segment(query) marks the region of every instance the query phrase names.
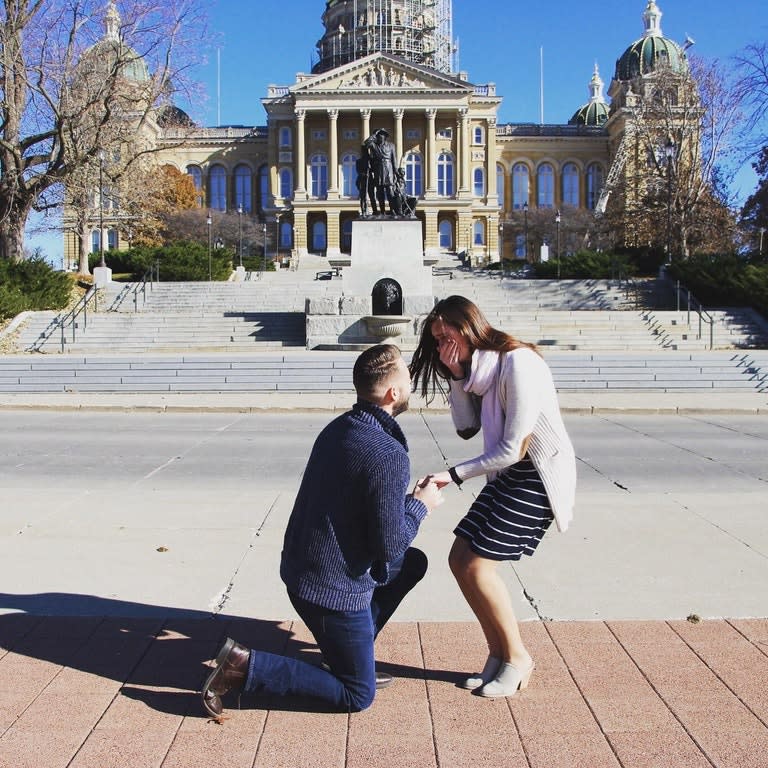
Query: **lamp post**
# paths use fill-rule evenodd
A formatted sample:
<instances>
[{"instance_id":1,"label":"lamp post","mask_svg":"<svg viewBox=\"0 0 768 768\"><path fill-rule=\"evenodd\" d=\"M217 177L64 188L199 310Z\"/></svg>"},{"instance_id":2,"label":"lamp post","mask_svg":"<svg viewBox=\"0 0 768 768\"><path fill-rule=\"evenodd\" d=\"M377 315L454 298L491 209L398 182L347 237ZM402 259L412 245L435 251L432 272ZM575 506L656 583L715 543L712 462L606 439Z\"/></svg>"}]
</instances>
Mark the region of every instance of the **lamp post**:
<instances>
[{"instance_id":1,"label":"lamp post","mask_svg":"<svg viewBox=\"0 0 768 768\"><path fill-rule=\"evenodd\" d=\"M209 282L213 281L212 280L212 217L209 209L208 215L206 221L208 233L208 270Z\"/></svg>"},{"instance_id":2,"label":"lamp post","mask_svg":"<svg viewBox=\"0 0 768 768\"><path fill-rule=\"evenodd\" d=\"M243 264L242 261L242 221L243 209L241 204L238 208L239 238L239 265L242 269Z\"/></svg>"},{"instance_id":3,"label":"lamp post","mask_svg":"<svg viewBox=\"0 0 768 768\"><path fill-rule=\"evenodd\" d=\"M761 227L759 231L760 235L759 244L759 249L758 253L759 257L762 257L763 249L763 239L765 231L765 227Z\"/></svg>"},{"instance_id":4,"label":"lamp post","mask_svg":"<svg viewBox=\"0 0 768 768\"><path fill-rule=\"evenodd\" d=\"M263 236L263 248L262 271L262 280L266 269L267 247L267 225L265 220L262 226Z\"/></svg>"},{"instance_id":5,"label":"lamp post","mask_svg":"<svg viewBox=\"0 0 768 768\"><path fill-rule=\"evenodd\" d=\"M103 150L99 152L99 239L100 261L100 267L106 267L103 247L104 227L103 219L104 215L104 189L103 180L104 160L105 156Z\"/></svg>"},{"instance_id":6,"label":"lamp post","mask_svg":"<svg viewBox=\"0 0 768 768\"><path fill-rule=\"evenodd\" d=\"M526 262L528 262L528 203L527 201L523 203L524 221L524 257Z\"/></svg>"},{"instance_id":7,"label":"lamp post","mask_svg":"<svg viewBox=\"0 0 768 768\"><path fill-rule=\"evenodd\" d=\"M500 219L499 224L499 248L500 270L500 276L502 280L504 276L504 247L503 236L504 230L504 223L503 219Z\"/></svg>"},{"instance_id":8,"label":"lamp post","mask_svg":"<svg viewBox=\"0 0 768 768\"><path fill-rule=\"evenodd\" d=\"M667 263L671 263L672 259L671 248L671 220L672 198L672 176L673 162L675 150L675 144L671 136L668 136L665 146L665 152L667 169L667 214L666 237L666 243Z\"/></svg>"},{"instance_id":9,"label":"lamp post","mask_svg":"<svg viewBox=\"0 0 768 768\"><path fill-rule=\"evenodd\" d=\"M557 278L559 281L561 274L560 247L560 232L561 216L560 209L557 209L555 220L556 226L556 247L557 269Z\"/></svg>"}]
</instances>

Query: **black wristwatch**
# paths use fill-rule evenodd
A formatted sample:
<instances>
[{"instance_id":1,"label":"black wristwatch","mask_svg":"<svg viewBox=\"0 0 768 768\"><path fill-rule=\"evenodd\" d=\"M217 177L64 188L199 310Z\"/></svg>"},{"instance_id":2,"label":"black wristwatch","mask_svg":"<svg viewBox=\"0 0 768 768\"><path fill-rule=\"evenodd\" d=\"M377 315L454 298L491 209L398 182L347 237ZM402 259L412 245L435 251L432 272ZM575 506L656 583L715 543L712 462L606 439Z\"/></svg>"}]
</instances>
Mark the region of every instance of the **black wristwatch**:
<instances>
[{"instance_id":1,"label":"black wristwatch","mask_svg":"<svg viewBox=\"0 0 768 768\"><path fill-rule=\"evenodd\" d=\"M449 469L449 474L454 483L458 486L457 487L461 486L463 482L459 477L454 466Z\"/></svg>"}]
</instances>

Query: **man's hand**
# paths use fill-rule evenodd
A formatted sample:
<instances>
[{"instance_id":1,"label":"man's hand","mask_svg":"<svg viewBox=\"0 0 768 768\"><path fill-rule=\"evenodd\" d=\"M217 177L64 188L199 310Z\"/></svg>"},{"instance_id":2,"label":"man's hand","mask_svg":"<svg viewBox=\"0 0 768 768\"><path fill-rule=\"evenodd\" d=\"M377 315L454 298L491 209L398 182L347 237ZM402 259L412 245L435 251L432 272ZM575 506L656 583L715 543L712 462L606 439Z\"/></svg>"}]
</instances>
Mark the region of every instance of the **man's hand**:
<instances>
[{"instance_id":1,"label":"man's hand","mask_svg":"<svg viewBox=\"0 0 768 768\"><path fill-rule=\"evenodd\" d=\"M434 481L432 476L428 476L418 481L412 493L413 497L425 504L429 514L444 501L439 485Z\"/></svg>"}]
</instances>

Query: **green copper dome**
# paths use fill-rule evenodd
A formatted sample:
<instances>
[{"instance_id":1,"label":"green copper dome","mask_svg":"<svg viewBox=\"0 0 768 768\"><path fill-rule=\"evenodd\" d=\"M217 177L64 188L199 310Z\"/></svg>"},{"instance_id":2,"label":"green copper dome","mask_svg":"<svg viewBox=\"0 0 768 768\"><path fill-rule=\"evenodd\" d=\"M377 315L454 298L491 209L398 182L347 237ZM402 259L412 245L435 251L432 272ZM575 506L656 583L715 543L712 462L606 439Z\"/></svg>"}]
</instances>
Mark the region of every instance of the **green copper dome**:
<instances>
[{"instance_id":1,"label":"green copper dome","mask_svg":"<svg viewBox=\"0 0 768 768\"><path fill-rule=\"evenodd\" d=\"M625 50L621 57L617 60L614 78L619 81L626 81L649 74L661 68L677 74L687 73L688 66L684 49L674 41L663 36L660 24L662 13L654 0L648 0L643 16L644 28L644 35Z\"/></svg>"},{"instance_id":2,"label":"green copper dome","mask_svg":"<svg viewBox=\"0 0 768 768\"><path fill-rule=\"evenodd\" d=\"M575 112L568 122L573 125L601 126L607 121L609 114L609 108L606 103L588 103Z\"/></svg>"},{"instance_id":3,"label":"green copper dome","mask_svg":"<svg viewBox=\"0 0 768 768\"><path fill-rule=\"evenodd\" d=\"M603 95L603 89L604 83L600 77L597 64L595 64L593 75L588 86L590 94L590 99L588 103L580 107L574 114L569 121L569 125L601 126L607 121L609 114L609 105L607 104Z\"/></svg>"},{"instance_id":4,"label":"green copper dome","mask_svg":"<svg viewBox=\"0 0 768 768\"><path fill-rule=\"evenodd\" d=\"M615 80L625 81L646 75L659 69L667 69L677 74L684 74L687 70L687 60L681 48L676 42L661 36L651 36L642 38L631 45L616 62Z\"/></svg>"}]
</instances>

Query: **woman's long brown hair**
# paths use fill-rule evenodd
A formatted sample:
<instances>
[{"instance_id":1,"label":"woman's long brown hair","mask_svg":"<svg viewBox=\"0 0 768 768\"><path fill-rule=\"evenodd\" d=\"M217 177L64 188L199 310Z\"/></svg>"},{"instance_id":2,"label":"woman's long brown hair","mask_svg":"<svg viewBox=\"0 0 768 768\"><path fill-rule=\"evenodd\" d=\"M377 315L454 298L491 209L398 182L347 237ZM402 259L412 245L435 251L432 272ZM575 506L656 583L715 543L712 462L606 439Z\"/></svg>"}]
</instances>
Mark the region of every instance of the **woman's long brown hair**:
<instances>
[{"instance_id":1,"label":"woman's long brown hair","mask_svg":"<svg viewBox=\"0 0 768 768\"><path fill-rule=\"evenodd\" d=\"M511 335L492 327L480 309L472 301L462 296L454 295L439 301L425 319L422 326L418 345L413 355L410 368L414 391L418 391L420 383L422 396L430 402L438 390L444 393L443 381L450 379L450 373L440 361L437 345L432 334L432 325L439 320L456 329L467 342L472 350L492 350L502 352L512 351L521 347L527 347L538 353L537 347L533 344L521 341Z\"/></svg>"}]
</instances>

